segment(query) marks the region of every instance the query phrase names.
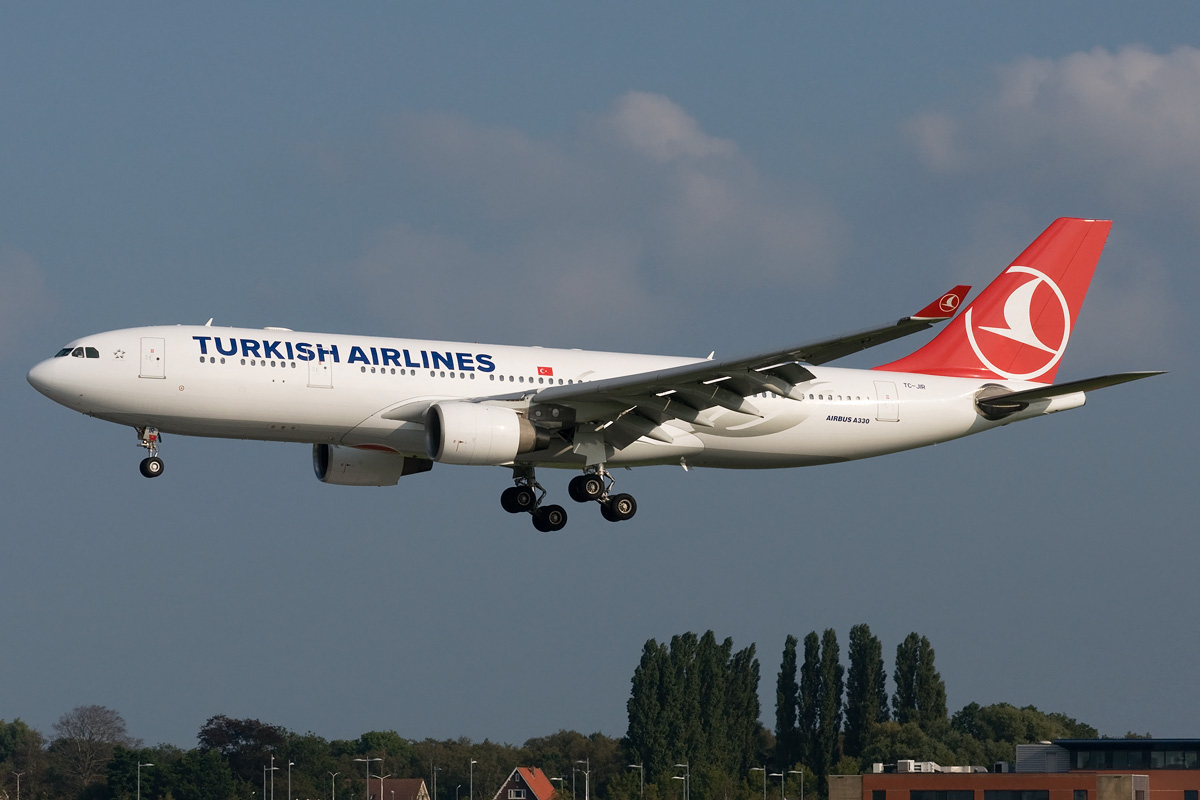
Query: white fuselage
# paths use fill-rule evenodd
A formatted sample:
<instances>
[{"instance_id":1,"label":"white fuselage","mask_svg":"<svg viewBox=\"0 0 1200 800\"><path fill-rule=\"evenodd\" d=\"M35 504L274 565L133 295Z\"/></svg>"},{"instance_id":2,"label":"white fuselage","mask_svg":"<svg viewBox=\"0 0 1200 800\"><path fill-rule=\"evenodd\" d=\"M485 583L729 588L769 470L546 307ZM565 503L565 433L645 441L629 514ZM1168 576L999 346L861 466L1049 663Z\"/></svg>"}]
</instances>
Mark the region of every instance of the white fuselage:
<instances>
[{"instance_id":1,"label":"white fuselage","mask_svg":"<svg viewBox=\"0 0 1200 800\"><path fill-rule=\"evenodd\" d=\"M119 330L81 338L70 346L92 348L100 357L59 356L40 363L30 371L29 380L39 391L73 410L115 423L185 435L328 444L386 449L425 458L424 412L433 402L504 395L516 398L547 388L670 368L699 361L694 359L629 354L294 332L281 329L245 329L202 326L163 326ZM769 468L803 466L856 459L937 443L1033 416L1082 405L1082 393L1037 402L1000 422L987 421L975 410L974 397L985 381L854 369L811 367L815 379L804 384L803 401L765 393L751 398L761 417L717 408L705 412L712 428L675 420L663 424L671 442L643 438L614 453L608 465L627 466L668 463L727 468ZM581 467L585 460L566 447L521 455L521 464ZM1031 383L1003 382L1010 389L1027 388Z\"/></svg>"}]
</instances>

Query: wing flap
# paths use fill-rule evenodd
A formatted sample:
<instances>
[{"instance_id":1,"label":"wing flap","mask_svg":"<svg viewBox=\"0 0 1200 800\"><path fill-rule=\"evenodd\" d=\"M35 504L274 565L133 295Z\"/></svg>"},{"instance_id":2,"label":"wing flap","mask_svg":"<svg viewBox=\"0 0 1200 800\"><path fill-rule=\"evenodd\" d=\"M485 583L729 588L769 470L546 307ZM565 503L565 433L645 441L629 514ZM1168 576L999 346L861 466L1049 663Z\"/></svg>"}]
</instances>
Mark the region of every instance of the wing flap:
<instances>
[{"instance_id":1,"label":"wing flap","mask_svg":"<svg viewBox=\"0 0 1200 800\"><path fill-rule=\"evenodd\" d=\"M976 405L988 419L1000 419L1023 410L1037 400L1053 398L1075 393L1091 391L1165 373L1162 371L1140 371L1101 376L1024 390L983 395L976 399Z\"/></svg>"}]
</instances>

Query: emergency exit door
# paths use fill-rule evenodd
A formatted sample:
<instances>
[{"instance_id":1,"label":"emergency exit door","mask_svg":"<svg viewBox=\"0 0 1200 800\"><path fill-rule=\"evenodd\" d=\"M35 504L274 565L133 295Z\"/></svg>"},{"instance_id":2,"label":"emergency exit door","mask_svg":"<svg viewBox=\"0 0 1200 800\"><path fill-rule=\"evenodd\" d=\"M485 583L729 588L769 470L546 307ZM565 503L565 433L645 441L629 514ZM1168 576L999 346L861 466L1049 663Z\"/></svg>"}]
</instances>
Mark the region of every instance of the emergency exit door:
<instances>
[{"instance_id":1,"label":"emergency exit door","mask_svg":"<svg viewBox=\"0 0 1200 800\"><path fill-rule=\"evenodd\" d=\"M144 337L141 340L141 352L139 377L144 378L165 379L165 342L164 338Z\"/></svg>"}]
</instances>

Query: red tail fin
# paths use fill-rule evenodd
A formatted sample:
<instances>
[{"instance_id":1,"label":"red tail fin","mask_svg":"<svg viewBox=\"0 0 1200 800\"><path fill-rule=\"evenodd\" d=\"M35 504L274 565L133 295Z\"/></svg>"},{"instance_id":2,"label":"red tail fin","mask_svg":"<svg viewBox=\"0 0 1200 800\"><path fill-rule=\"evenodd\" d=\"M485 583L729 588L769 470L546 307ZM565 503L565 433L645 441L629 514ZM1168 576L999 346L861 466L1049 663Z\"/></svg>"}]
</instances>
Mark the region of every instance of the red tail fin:
<instances>
[{"instance_id":1,"label":"red tail fin","mask_svg":"<svg viewBox=\"0 0 1200 800\"><path fill-rule=\"evenodd\" d=\"M1027 249L933 340L911 355L875 369L985 379L1008 379L1052 383L1111 227L1111 221L1060 218L1050 225Z\"/></svg>"}]
</instances>

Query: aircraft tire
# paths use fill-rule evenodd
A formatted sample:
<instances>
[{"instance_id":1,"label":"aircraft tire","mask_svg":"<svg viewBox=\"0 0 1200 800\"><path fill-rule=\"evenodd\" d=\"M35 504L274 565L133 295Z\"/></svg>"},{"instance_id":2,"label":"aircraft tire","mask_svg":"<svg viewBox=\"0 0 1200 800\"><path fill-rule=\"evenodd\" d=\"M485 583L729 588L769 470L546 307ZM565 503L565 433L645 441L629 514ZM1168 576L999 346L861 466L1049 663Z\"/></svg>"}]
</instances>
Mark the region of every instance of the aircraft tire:
<instances>
[{"instance_id":1,"label":"aircraft tire","mask_svg":"<svg viewBox=\"0 0 1200 800\"><path fill-rule=\"evenodd\" d=\"M534 527L541 532L551 532L561 530L567 522L567 514L564 508L555 504L541 507L532 513Z\"/></svg>"},{"instance_id":2,"label":"aircraft tire","mask_svg":"<svg viewBox=\"0 0 1200 800\"><path fill-rule=\"evenodd\" d=\"M605 481L599 474L590 473L577 476L570 481L568 487L568 492L572 499L581 503L598 500L605 491Z\"/></svg>"},{"instance_id":3,"label":"aircraft tire","mask_svg":"<svg viewBox=\"0 0 1200 800\"><path fill-rule=\"evenodd\" d=\"M534 493L530 488L522 486L516 486L506 489L501 496L501 505L508 513L519 513L529 511L535 501Z\"/></svg>"},{"instance_id":4,"label":"aircraft tire","mask_svg":"<svg viewBox=\"0 0 1200 800\"><path fill-rule=\"evenodd\" d=\"M151 478L157 477L161 475L164 469L164 461L156 456L147 458L142 460L139 466L139 470L144 477Z\"/></svg>"},{"instance_id":5,"label":"aircraft tire","mask_svg":"<svg viewBox=\"0 0 1200 800\"><path fill-rule=\"evenodd\" d=\"M612 516L610 518L606 513L606 517L613 521L624 521L630 519L636 514L637 508L636 500L630 494L616 494L609 498L609 500L604 506Z\"/></svg>"}]
</instances>

